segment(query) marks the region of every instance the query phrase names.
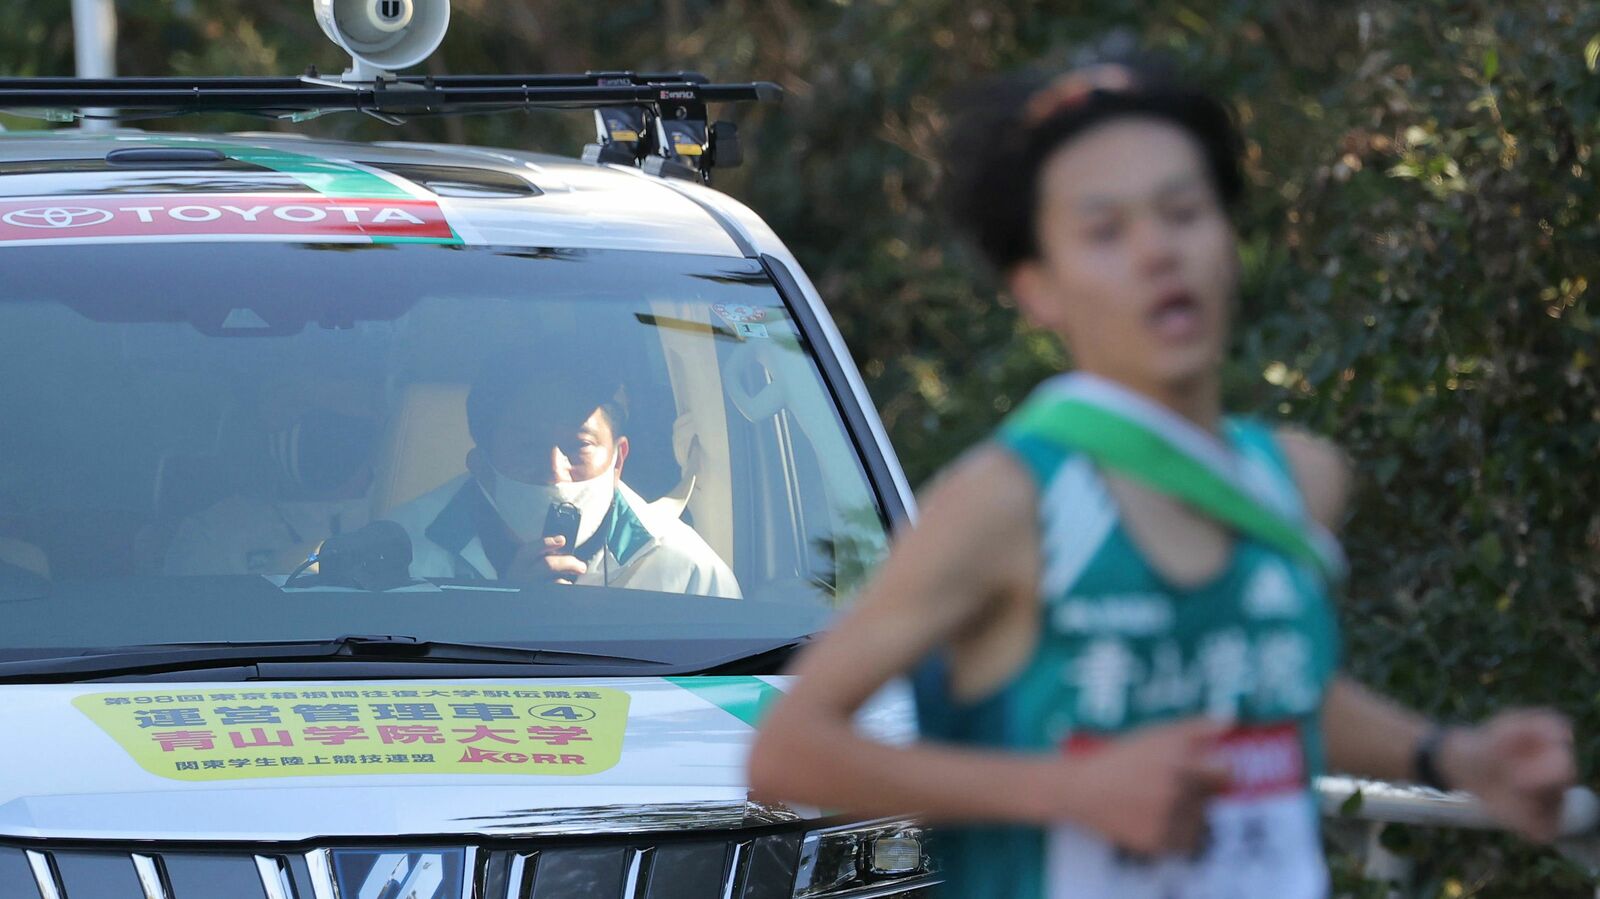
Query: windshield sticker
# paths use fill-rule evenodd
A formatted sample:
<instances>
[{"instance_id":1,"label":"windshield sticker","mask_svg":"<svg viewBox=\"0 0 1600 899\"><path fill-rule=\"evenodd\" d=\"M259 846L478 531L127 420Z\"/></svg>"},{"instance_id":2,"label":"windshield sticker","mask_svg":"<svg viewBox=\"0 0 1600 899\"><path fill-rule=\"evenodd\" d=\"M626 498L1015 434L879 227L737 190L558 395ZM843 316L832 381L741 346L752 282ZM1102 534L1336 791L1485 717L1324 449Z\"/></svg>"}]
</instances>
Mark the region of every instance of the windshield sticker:
<instances>
[{"instance_id":1,"label":"windshield sticker","mask_svg":"<svg viewBox=\"0 0 1600 899\"><path fill-rule=\"evenodd\" d=\"M630 701L627 692L609 688L491 685L462 690L437 684L399 685L382 688L100 693L76 697L72 704L109 735L146 771L175 780L206 781L272 777L462 774L573 776L598 774L619 761Z\"/></svg>"},{"instance_id":2,"label":"windshield sticker","mask_svg":"<svg viewBox=\"0 0 1600 899\"><path fill-rule=\"evenodd\" d=\"M746 339L765 339L769 337L767 327L764 323L767 317L767 312L764 308L747 304L719 304L712 304L712 311L728 325L739 336Z\"/></svg>"},{"instance_id":3,"label":"windshield sticker","mask_svg":"<svg viewBox=\"0 0 1600 899\"><path fill-rule=\"evenodd\" d=\"M54 197L0 200L0 243L140 240L170 238L231 238L336 242L460 242L437 202L408 198L345 199L313 194L279 194Z\"/></svg>"}]
</instances>

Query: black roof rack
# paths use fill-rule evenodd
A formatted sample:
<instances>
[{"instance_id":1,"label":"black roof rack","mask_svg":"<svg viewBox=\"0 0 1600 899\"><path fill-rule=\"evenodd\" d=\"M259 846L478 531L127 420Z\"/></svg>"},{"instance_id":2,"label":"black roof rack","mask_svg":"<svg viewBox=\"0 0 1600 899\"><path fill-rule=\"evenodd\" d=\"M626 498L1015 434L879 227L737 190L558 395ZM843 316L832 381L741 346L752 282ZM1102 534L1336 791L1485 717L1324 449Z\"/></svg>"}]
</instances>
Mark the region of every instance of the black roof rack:
<instances>
[{"instance_id":1,"label":"black roof rack","mask_svg":"<svg viewBox=\"0 0 1600 899\"><path fill-rule=\"evenodd\" d=\"M395 124L418 117L545 108L595 109L599 142L585 150L586 160L638 165L656 173L708 180L711 168L738 165L742 156L733 124L708 122L708 103L780 100L783 90L772 82L712 83L699 73L590 72L570 75L404 76L372 82L349 82L323 78L312 68L302 77L246 77L0 78L0 110L45 110L44 118L63 122L79 118L133 119L210 112L234 112L300 121L332 112L358 111ZM95 107L111 111L87 116L83 110Z\"/></svg>"}]
</instances>

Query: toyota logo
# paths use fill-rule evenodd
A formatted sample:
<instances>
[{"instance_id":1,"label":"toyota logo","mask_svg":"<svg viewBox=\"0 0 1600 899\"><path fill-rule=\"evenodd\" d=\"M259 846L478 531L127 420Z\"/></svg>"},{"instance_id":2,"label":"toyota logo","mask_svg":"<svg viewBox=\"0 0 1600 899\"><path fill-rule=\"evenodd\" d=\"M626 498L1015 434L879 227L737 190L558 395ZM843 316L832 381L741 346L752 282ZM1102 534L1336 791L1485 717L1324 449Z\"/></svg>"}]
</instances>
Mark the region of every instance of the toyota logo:
<instances>
[{"instance_id":1,"label":"toyota logo","mask_svg":"<svg viewBox=\"0 0 1600 899\"><path fill-rule=\"evenodd\" d=\"M85 207L39 207L10 212L0 217L0 221L19 227L41 229L65 229L87 227L111 222L115 214L109 210Z\"/></svg>"}]
</instances>

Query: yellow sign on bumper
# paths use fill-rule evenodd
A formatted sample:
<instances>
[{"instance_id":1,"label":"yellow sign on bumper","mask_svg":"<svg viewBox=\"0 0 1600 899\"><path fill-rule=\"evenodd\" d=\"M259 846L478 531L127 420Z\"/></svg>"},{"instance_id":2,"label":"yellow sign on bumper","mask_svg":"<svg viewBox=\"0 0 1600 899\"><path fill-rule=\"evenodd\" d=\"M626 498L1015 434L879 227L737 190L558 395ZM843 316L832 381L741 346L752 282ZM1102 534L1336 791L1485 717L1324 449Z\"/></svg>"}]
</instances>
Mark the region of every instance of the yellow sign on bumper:
<instances>
[{"instance_id":1,"label":"yellow sign on bumper","mask_svg":"<svg viewBox=\"0 0 1600 899\"><path fill-rule=\"evenodd\" d=\"M72 702L149 772L173 779L195 781L330 775L518 774L568 776L595 774L611 768L619 761L628 712L629 694L616 689L497 683L458 689L447 684L398 684L378 686L275 689L138 691L82 695Z\"/></svg>"}]
</instances>

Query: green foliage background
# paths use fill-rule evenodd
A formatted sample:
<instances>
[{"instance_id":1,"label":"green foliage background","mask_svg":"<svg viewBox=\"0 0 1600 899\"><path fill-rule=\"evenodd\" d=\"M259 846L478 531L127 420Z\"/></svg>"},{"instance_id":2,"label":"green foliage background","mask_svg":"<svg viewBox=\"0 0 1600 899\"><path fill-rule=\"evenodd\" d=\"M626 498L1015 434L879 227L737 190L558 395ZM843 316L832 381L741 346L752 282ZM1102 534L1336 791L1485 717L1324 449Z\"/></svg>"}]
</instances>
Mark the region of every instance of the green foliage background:
<instances>
[{"instance_id":1,"label":"green foliage background","mask_svg":"<svg viewBox=\"0 0 1600 899\"><path fill-rule=\"evenodd\" d=\"M1594 285L1600 284L1600 204L1592 152L1600 130L1600 6L1588 0L1152 0L1142 3L963 0L455 0L456 27L430 66L435 72L693 68L724 79L777 79L790 93L782 108L725 110L745 127L749 165L719 182L768 218L817 280L856 356L913 479L919 481L976 439L1064 359L1050 340L1019 325L1006 300L933 211L938 175L934 154L949 92L974 78L1120 30L1179 57L1232 102L1247 130L1250 197L1239 218L1247 275L1229 387L1233 405L1303 424L1340 441L1356 459L1364 480L1347 536L1355 571L1345 614L1349 667L1361 677L1437 715L1468 720L1510 701L1550 704L1577 718L1586 775L1600 756L1600 399ZM309 62L337 72L344 60L320 35L303 0L121 0L120 70L126 74L299 72ZM1418 831L1391 835L1392 845L1419 860L1418 896L1592 896L1572 866L1507 841ZM333 136L443 139L576 152L591 128L584 115L542 114L418 123L396 130L354 117L319 120L305 130ZM0 5L0 74L70 74L71 35L67 0L14 0ZM157 127L263 127L241 121L153 123Z\"/></svg>"}]
</instances>

